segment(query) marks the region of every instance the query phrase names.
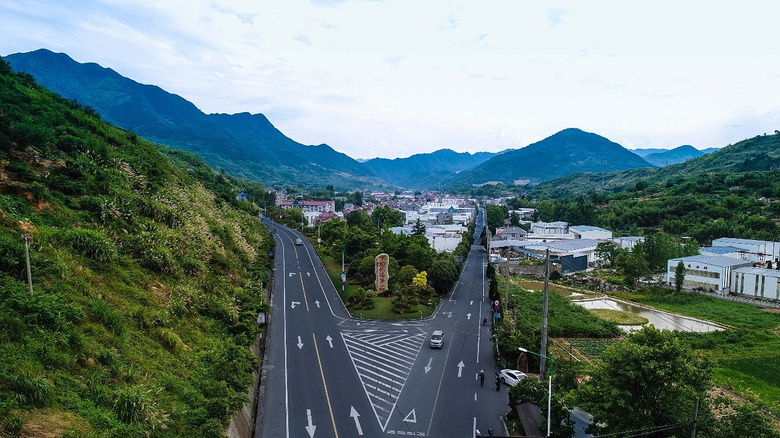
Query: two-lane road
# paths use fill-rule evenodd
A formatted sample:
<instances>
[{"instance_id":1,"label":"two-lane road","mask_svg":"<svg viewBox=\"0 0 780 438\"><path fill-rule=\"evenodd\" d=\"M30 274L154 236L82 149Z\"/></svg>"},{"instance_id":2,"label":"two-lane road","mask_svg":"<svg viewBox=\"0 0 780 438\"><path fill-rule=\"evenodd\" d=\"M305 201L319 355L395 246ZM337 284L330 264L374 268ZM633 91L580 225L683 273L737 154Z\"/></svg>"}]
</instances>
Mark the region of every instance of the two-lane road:
<instances>
[{"instance_id":1,"label":"two-lane road","mask_svg":"<svg viewBox=\"0 0 780 438\"><path fill-rule=\"evenodd\" d=\"M482 318L491 315L485 276L485 253L482 247L474 245L455 288L431 319L393 323L351 319L310 243L294 245L299 233L267 221L276 231L275 281L263 374L264 401L258 408L257 438L285 437L430 436L436 437L473 436L475 429L501 431L500 416L507 410L506 387L496 393L492 377L497 370L492 358L490 327L481 326ZM436 328L445 332L445 346L439 350L429 349L429 336ZM479 385L476 374L483 369L487 376L485 388Z\"/></svg>"}]
</instances>

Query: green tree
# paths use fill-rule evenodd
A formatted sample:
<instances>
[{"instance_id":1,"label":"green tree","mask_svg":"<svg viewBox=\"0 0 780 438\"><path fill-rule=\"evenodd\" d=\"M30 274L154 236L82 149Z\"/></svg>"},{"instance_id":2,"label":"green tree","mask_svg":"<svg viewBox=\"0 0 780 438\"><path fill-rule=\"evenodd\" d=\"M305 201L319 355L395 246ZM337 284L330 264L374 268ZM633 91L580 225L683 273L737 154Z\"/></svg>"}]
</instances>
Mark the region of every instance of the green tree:
<instances>
[{"instance_id":1,"label":"green tree","mask_svg":"<svg viewBox=\"0 0 780 438\"><path fill-rule=\"evenodd\" d=\"M403 216L401 212L393 209L388 206L379 206L374 209L371 215L371 220L373 224L377 225L378 228L386 228L403 226Z\"/></svg>"},{"instance_id":2,"label":"green tree","mask_svg":"<svg viewBox=\"0 0 780 438\"><path fill-rule=\"evenodd\" d=\"M459 276L459 266L451 254L444 252L437 255L433 261L429 274L429 279L433 282L434 288L439 295L444 295L451 290L457 281Z\"/></svg>"},{"instance_id":3,"label":"green tree","mask_svg":"<svg viewBox=\"0 0 780 438\"><path fill-rule=\"evenodd\" d=\"M612 265L620 251L622 250L619 246L612 242L599 242L595 250L595 255L600 259L604 260L607 265Z\"/></svg>"},{"instance_id":4,"label":"green tree","mask_svg":"<svg viewBox=\"0 0 780 438\"><path fill-rule=\"evenodd\" d=\"M419 288L412 284L407 285L402 285L396 292L395 297L392 301L393 309L396 313L404 314L409 312L414 307L419 304Z\"/></svg>"},{"instance_id":5,"label":"green tree","mask_svg":"<svg viewBox=\"0 0 780 438\"><path fill-rule=\"evenodd\" d=\"M521 218L519 213L515 212L512 212L509 217L511 226L516 227L520 226L520 222Z\"/></svg>"},{"instance_id":6,"label":"green tree","mask_svg":"<svg viewBox=\"0 0 780 438\"><path fill-rule=\"evenodd\" d=\"M405 265L401 267L395 279L391 278L391 282L393 279L398 284L403 285L407 284L411 284L413 279L417 276L419 272L414 266L410 265Z\"/></svg>"},{"instance_id":7,"label":"green tree","mask_svg":"<svg viewBox=\"0 0 780 438\"><path fill-rule=\"evenodd\" d=\"M552 202L545 200L541 200L536 202L534 208L536 209L536 213L534 215L534 220L547 222L552 221L554 217L553 214L554 210L554 206Z\"/></svg>"},{"instance_id":8,"label":"green tree","mask_svg":"<svg viewBox=\"0 0 780 438\"><path fill-rule=\"evenodd\" d=\"M641 242L637 242L630 251L622 251L617 254L614 264L623 272L625 283L633 287L639 279L649 274L650 270L646 258L645 246Z\"/></svg>"},{"instance_id":9,"label":"green tree","mask_svg":"<svg viewBox=\"0 0 780 438\"><path fill-rule=\"evenodd\" d=\"M349 195L348 200L354 204L355 206L359 206L359 207L363 205L363 197L364 197L363 193L359 191L355 191Z\"/></svg>"},{"instance_id":10,"label":"green tree","mask_svg":"<svg viewBox=\"0 0 780 438\"><path fill-rule=\"evenodd\" d=\"M418 218L413 228L413 235L417 235L420 236L424 235L426 231L426 227L424 223Z\"/></svg>"},{"instance_id":11,"label":"green tree","mask_svg":"<svg viewBox=\"0 0 780 438\"><path fill-rule=\"evenodd\" d=\"M543 423L537 425L542 431L546 430L546 425L548 398L547 384L529 376L523 379L516 385L509 390L509 405L511 409L520 404L528 402L538 407L542 416L545 419ZM550 414L552 435L558 438L567 438L574 436L574 422L571 418L571 414L564 404L561 398L553 391Z\"/></svg>"},{"instance_id":12,"label":"green tree","mask_svg":"<svg viewBox=\"0 0 780 438\"><path fill-rule=\"evenodd\" d=\"M365 211L361 210L353 210L348 213L345 216L346 221L349 226L355 228L359 228L365 231L372 230L376 228L369 215Z\"/></svg>"},{"instance_id":13,"label":"green tree","mask_svg":"<svg viewBox=\"0 0 780 438\"><path fill-rule=\"evenodd\" d=\"M491 233L495 234L496 229L504 226L504 222L507 218L508 212L507 206L503 205L491 204L487 206L486 213L486 223Z\"/></svg>"},{"instance_id":14,"label":"green tree","mask_svg":"<svg viewBox=\"0 0 780 438\"><path fill-rule=\"evenodd\" d=\"M674 332L666 330L662 331L650 326L629 335L626 341L611 346L606 349L591 373L591 378L582 384L576 396L578 404L593 415L594 420L588 431L601 435L612 434L619 435L624 432L642 430L652 430L657 427L680 424L686 427L693 418L696 397L703 401L699 411L700 418L708 412L707 393L711 386L710 376L711 368L707 362L694 354L690 346L682 341ZM668 431L650 432L642 436L657 437L680 436L680 428Z\"/></svg>"},{"instance_id":15,"label":"green tree","mask_svg":"<svg viewBox=\"0 0 780 438\"><path fill-rule=\"evenodd\" d=\"M680 293L682 290L685 278L686 268L684 263L681 259L676 266L675 271L675 289L677 293Z\"/></svg>"},{"instance_id":16,"label":"green tree","mask_svg":"<svg viewBox=\"0 0 780 438\"><path fill-rule=\"evenodd\" d=\"M733 406L733 402L727 399L722 399L716 407L719 412L730 412L730 414L722 416L717 422L701 423L700 430L710 437L717 438L750 437L753 438L780 438L780 433L773 426L771 420L762 414L760 410L747 404Z\"/></svg>"}]
</instances>

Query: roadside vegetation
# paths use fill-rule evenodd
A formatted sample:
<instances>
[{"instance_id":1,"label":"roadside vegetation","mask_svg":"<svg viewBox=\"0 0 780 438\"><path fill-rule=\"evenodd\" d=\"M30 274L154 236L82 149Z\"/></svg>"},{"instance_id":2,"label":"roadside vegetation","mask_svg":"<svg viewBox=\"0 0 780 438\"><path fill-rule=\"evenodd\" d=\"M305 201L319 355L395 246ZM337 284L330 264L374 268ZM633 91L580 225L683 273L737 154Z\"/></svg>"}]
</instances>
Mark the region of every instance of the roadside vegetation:
<instances>
[{"instance_id":1,"label":"roadside vegetation","mask_svg":"<svg viewBox=\"0 0 780 438\"><path fill-rule=\"evenodd\" d=\"M668 259L697 254L699 242L706 243L717 237L736 237L780 241L778 222L780 188L775 170L682 176L667 184L641 184L617 194L534 200L522 197L508 201L511 207L537 207L536 220L550 221L561 220L575 224L594 225L613 230L616 235L642 235L646 240L627 250L605 242L596 249L607 265L587 273L567 276L550 285L551 297L578 291L605 294L679 314L712 321L731 328L709 333L684 333L644 330L626 336L592 335L598 326L560 332L552 322L560 318L558 298L550 299L550 336L555 338L547 350L561 365L552 383L564 406L580 406L595 415L597 433L617 433L622 430L644 430L654 437L690 435L695 397L700 398L698 436L718 437L743 436L780 437L780 352L780 313L680 289L685 269L675 271L677 278L669 285L662 281ZM539 306L518 306L532 314L514 315L511 285L509 316L500 320L496 329L501 356L510 367L516 359L514 327L525 319L534 320L525 337L535 343L525 349L539 351ZM667 376L663 384L689 389L670 404L676 404L675 411L646 410L657 417L644 419L636 413L645 411L634 388L649 386L657 375ZM646 350L662 358L667 347L685 356L693 367L678 363L665 371L656 360L648 362ZM541 291L541 282L514 278L510 282ZM492 278L491 290L502 300L504 279ZM496 226L511 218L506 209L493 215ZM534 388L520 390L520 400L534 400ZM634 370L626 364L644 363L648 366ZM581 384L571 384L574 375L583 379ZM631 406L633 413L621 412L622 406ZM777 135L760 141L771 143ZM565 428L557 436L568 436ZM601 320L618 322L610 316ZM530 357L531 369L537 365ZM631 381L628 376L643 376ZM622 379L622 386L613 386Z\"/></svg>"},{"instance_id":2,"label":"roadside vegetation","mask_svg":"<svg viewBox=\"0 0 780 438\"><path fill-rule=\"evenodd\" d=\"M250 203L235 200L239 187L260 187L216 173L193 155L160 147L102 121L95 112L40 88L27 73L16 74L0 59L0 359L0 436L75 437L220 437L229 418L243 406L258 363L249 348L258 336L257 313L269 310L262 291L267 283L273 241L257 219L258 209ZM23 236L28 238L33 290L28 289Z\"/></svg>"},{"instance_id":3,"label":"roadside vegetation","mask_svg":"<svg viewBox=\"0 0 780 438\"><path fill-rule=\"evenodd\" d=\"M735 328L707 333L681 333L649 328L627 335L616 329L616 322L598 317L553 291L549 293L548 354L556 360L558 367L553 379L553 430L556 436L571 436L572 430L564 407L581 407L594 415L596 424L593 431L600 434L631 430L653 431L648 436L686 436L690 433L696 396L700 399L698 436L716 437L747 436L778 437L780 374L780 338L777 331L780 326L780 315L747 305L689 292L678 293L673 289L661 287L643 288L613 295L673 312L714 321ZM510 278L509 308L495 326L499 356L510 369L520 365L518 347L538 352L540 347L542 287L535 291L524 290L519 284L534 284L532 280ZM517 402L531 401L539 406L546 419L546 383L539 383L533 374L510 391L510 406ZM671 409L658 410L658 399L649 397L654 387L663 393L671 385L675 388L689 388L672 395L662 395L664 406L675 406ZM491 296L503 302L505 291L504 277L491 275ZM537 373L539 365L538 356L527 355L528 372ZM652 413L643 419L639 412ZM640 395L636 388L644 388Z\"/></svg>"},{"instance_id":4,"label":"roadside vegetation","mask_svg":"<svg viewBox=\"0 0 780 438\"><path fill-rule=\"evenodd\" d=\"M394 320L420 318L430 316L442 296L452 290L460 275L461 265L454 257L460 257L464 262L473 243L475 224L471 223L454 253L438 253L432 248L424 235L425 225L417 222L412 235L396 234L388 228L402 225L401 213L386 207L377 207L370 216L362 210L351 211L346 216L346 221L331 220L323 224L319 230L306 230L314 237L318 232L322 243L316 245L335 288L341 293L341 263L343 258L347 279L342 298L352 316L359 318ZM389 283L387 292L378 295L375 282L375 257L382 253L389 254Z\"/></svg>"}]
</instances>

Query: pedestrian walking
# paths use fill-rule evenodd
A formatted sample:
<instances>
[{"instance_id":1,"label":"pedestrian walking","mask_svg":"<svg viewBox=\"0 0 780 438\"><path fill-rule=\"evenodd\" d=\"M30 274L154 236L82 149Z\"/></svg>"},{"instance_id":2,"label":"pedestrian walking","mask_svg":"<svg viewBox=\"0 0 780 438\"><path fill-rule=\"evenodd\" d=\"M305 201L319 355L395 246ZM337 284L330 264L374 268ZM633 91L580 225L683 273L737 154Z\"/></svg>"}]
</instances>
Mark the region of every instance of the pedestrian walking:
<instances>
[{"instance_id":1,"label":"pedestrian walking","mask_svg":"<svg viewBox=\"0 0 780 438\"><path fill-rule=\"evenodd\" d=\"M496 391L500 391L500 387L501 383L500 378L497 372L495 375L495 377Z\"/></svg>"}]
</instances>

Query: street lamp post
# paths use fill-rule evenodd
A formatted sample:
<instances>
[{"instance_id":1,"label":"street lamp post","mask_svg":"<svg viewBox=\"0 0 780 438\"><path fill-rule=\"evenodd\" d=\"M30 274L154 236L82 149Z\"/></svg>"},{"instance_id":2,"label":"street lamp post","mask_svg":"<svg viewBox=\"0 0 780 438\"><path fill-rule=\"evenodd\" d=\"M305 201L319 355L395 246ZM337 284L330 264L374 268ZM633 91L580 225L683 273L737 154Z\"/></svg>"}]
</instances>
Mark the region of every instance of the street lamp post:
<instances>
[{"instance_id":1,"label":"street lamp post","mask_svg":"<svg viewBox=\"0 0 780 438\"><path fill-rule=\"evenodd\" d=\"M541 358L549 359L553 364L553 368L548 374L548 401L547 424L547 437L550 437L551 431L551 382L552 376L557 370L557 362L551 357L540 354L535 352L529 351L525 348L519 347L518 350L524 353L532 354L540 357ZM541 367L540 370L540 378L542 374Z\"/></svg>"}]
</instances>

